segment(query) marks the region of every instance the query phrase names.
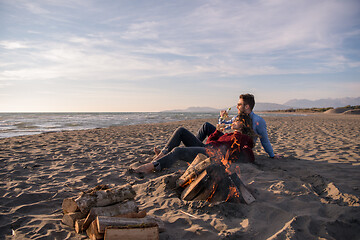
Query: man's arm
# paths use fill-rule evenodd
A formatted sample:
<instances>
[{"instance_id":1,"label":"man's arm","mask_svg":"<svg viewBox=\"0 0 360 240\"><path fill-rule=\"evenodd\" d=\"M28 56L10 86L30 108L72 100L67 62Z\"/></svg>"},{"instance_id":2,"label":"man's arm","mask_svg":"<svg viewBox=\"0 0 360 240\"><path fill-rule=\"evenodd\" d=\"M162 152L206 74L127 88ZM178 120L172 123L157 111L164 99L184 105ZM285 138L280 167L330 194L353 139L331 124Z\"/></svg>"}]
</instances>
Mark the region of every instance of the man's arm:
<instances>
[{"instance_id":1,"label":"man's arm","mask_svg":"<svg viewBox=\"0 0 360 240\"><path fill-rule=\"evenodd\" d=\"M260 140L263 147L266 152L268 153L269 157L274 158L275 155L274 154L273 149L269 140L267 130L266 123L264 119L260 118L256 123L256 131L260 136Z\"/></svg>"}]
</instances>

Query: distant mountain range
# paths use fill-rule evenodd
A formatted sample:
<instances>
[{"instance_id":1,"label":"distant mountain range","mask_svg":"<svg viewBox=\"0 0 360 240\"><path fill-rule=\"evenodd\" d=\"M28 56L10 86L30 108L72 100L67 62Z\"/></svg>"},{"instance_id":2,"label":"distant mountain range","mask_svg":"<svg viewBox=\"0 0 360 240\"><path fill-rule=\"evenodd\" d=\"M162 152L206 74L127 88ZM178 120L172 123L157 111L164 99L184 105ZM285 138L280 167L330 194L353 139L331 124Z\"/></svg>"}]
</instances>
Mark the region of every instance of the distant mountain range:
<instances>
[{"instance_id":1,"label":"distant mountain range","mask_svg":"<svg viewBox=\"0 0 360 240\"><path fill-rule=\"evenodd\" d=\"M335 108L342 107L349 105L353 106L360 105L360 97L354 98L347 97L345 98L340 98L332 99L334 98L314 100L300 99L296 99L290 100L283 104L269 103L258 102L255 106L254 111L261 111L280 110L284 110L294 108L294 109L299 108L324 108L331 107ZM208 113L214 112L218 112L227 108L218 109L209 107L190 107L186 109L167 110L163 112L210 112ZM236 112L236 106L231 106L232 110L229 112Z\"/></svg>"},{"instance_id":2,"label":"distant mountain range","mask_svg":"<svg viewBox=\"0 0 360 240\"><path fill-rule=\"evenodd\" d=\"M310 108L315 107L319 108L334 107L334 108L347 106L348 105L354 106L356 105L360 105L360 97L354 98L347 97L345 98L341 98L331 99L333 98L315 100L313 101L305 99L294 99L286 102L284 105L290 106L294 108Z\"/></svg>"}]
</instances>

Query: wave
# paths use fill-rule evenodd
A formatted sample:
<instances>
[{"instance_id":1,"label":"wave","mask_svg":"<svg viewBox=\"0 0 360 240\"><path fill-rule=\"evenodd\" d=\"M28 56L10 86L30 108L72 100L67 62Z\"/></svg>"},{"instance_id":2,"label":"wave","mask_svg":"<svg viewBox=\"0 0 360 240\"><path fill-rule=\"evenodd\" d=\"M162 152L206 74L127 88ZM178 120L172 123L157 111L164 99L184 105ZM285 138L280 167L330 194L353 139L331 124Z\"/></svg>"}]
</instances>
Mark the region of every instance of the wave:
<instances>
[{"instance_id":1,"label":"wave","mask_svg":"<svg viewBox=\"0 0 360 240\"><path fill-rule=\"evenodd\" d=\"M198 119L218 118L218 113L170 112L145 112L129 113L123 112L121 113L0 113L0 138L36 134L47 132L74 130L79 130L101 128L114 126L142 124L157 123L174 121ZM264 116L279 116L283 117L288 116L285 114L267 114L262 115Z\"/></svg>"}]
</instances>

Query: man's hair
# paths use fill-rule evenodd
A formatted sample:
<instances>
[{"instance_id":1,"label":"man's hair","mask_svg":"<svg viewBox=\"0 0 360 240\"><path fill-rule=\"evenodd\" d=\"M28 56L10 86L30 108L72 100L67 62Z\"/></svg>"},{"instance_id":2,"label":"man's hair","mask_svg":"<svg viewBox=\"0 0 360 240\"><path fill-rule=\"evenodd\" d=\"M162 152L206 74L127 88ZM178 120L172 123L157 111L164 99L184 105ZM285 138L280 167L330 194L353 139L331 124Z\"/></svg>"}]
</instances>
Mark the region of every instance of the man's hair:
<instances>
[{"instance_id":1,"label":"man's hair","mask_svg":"<svg viewBox=\"0 0 360 240\"><path fill-rule=\"evenodd\" d=\"M251 110L252 111L255 105L255 102L254 95L250 94L241 94L239 98L242 99L243 99L245 105L249 105Z\"/></svg>"}]
</instances>

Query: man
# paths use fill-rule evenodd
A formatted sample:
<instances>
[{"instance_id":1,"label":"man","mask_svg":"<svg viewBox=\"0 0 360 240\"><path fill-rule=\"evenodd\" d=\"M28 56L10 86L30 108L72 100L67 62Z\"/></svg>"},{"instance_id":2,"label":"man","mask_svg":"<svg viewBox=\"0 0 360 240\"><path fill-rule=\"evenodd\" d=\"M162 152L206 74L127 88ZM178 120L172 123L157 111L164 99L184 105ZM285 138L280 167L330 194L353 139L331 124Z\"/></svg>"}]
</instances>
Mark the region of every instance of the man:
<instances>
[{"instance_id":1,"label":"man","mask_svg":"<svg viewBox=\"0 0 360 240\"><path fill-rule=\"evenodd\" d=\"M249 114L252 120L253 124L253 129L258 136L259 134L261 143L265 151L266 151L270 158L274 158L275 156L270 142L268 136L265 120L261 117L257 115L252 111L255 105L255 100L253 94L242 94L239 98L238 105L237 103L238 114L243 113ZM196 137L201 141L202 141L208 136L216 130L216 127L206 121L199 130ZM221 111L220 114L219 123L230 124L234 121L235 117L228 121L222 120L222 118L227 111ZM254 144L257 140L257 137L254 138Z\"/></svg>"}]
</instances>

